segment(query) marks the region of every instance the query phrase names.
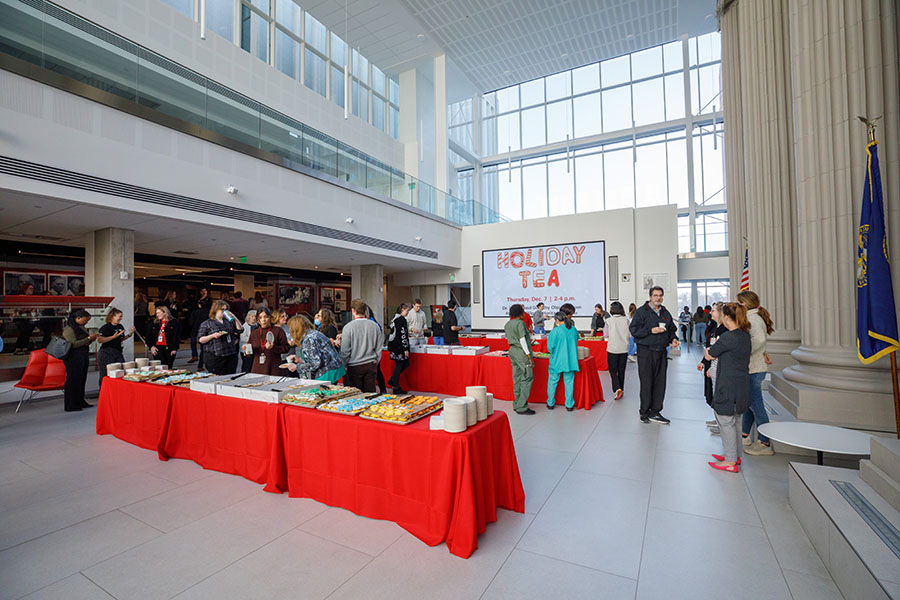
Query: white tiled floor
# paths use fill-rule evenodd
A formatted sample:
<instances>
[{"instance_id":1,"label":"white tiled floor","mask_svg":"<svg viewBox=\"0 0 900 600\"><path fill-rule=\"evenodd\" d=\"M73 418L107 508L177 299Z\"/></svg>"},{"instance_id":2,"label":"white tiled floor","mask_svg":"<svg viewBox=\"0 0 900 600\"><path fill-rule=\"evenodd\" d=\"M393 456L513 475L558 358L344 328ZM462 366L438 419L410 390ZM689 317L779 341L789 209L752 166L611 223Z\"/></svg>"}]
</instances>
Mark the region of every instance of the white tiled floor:
<instances>
[{"instance_id":1,"label":"white tiled floor","mask_svg":"<svg viewBox=\"0 0 900 600\"><path fill-rule=\"evenodd\" d=\"M283 598L379 599L624 598L837 599L841 596L787 503L787 462L814 460L801 456L747 457L741 475L714 472L705 463L722 447L702 423L712 416L703 402L695 350L669 363L670 388L664 413L674 421L668 426L638 423L636 366L629 363L626 398L612 401L607 373L601 374L608 400L589 412L537 409L533 417L510 415L526 497L526 514L504 511L479 539L479 548L467 561L450 555L443 545L431 549L393 523L366 519L315 502L268 494L251 481L205 470L187 461L158 462L156 454L94 432L94 412L63 413L60 400L37 402L14 414L14 404L0 407L0 598L130 599ZM495 408L510 412L511 404L497 400Z\"/></svg>"}]
</instances>

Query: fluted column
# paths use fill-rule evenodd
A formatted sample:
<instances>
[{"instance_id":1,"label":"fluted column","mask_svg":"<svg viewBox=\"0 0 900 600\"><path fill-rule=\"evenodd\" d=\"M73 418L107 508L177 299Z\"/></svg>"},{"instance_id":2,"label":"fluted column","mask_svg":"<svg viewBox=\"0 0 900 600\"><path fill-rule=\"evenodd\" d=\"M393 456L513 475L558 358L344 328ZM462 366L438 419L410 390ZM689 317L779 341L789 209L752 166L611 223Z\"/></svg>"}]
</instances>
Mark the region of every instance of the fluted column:
<instances>
[{"instance_id":1,"label":"fluted column","mask_svg":"<svg viewBox=\"0 0 900 600\"><path fill-rule=\"evenodd\" d=\"M750 288L757 293L775 320L776 331L770 339L769 351L778 370L795 363L790 354L800 344L798 265L796 231L797 211L792 140L793 120L792 112L788 5L781 0L745 0L732 4L721 20L723 55L723 89L726 124L725 154L728 201L730 267L733 295L739 290L744 254L744 237L749 241L750 271Z\"/></svg>"},{"instance_id":2,"label":"fluted column","mask_svg":"<svg viewBox=\"0 0 900 600\"><path fill-rule=\"evenodd\" d=\"M793 0L789 1L793 102L796 119L794 138L799 226L798 231L800 267L801 346L791 354L800 363L783 371L785 382L775 382L793 401L799 416L813 420L883 430L895 429L887 359L866 367L856 358L856 289L855 280L856 238L866 166L867 131L856 115L884 116L877 133L891 254L896 257L900 248L900 162L898 59L898 18L896 0ZM900 271L896 262L891 265L894 282L900 282Z\"/></svg>"}]
</instances>

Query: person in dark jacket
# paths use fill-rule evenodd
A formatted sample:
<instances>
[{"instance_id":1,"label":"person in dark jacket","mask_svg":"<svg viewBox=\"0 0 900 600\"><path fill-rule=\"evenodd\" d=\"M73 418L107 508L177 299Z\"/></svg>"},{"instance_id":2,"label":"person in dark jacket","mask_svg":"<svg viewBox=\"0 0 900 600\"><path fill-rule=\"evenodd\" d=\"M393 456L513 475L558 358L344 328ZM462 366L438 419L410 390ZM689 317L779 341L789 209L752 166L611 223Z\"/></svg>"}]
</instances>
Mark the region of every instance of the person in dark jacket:
<instances>
[{"instance_id":1,"label":"person in dark jacket","mask_svg":"<svg viewBox=\"0 0 900 600\"><path fill-rule=\"evenodd\" d=\"M123 311L111 306L106 316L106 323L99 329L97 341L102 345L97 354L97 364L100 388L102 389L103 380L107 373L107 365L114 363L121 363L126 361L123 352L123 341L131 336L135 331L135 326L128 330L121 324L123 317Z\"/></svg>"},{"instance_id":2,"label":"person in dark jacket","mask_svg":"<svg viewBox=\"0 0 900 600\"><path fill-rule=\"evenodd\" d=\"M84 309L75 309L70 314L65 323L62 337L71 344L71 348L63 359L66 370L66 377L64 389L64 410L68 412L77 411L93 406L85 401L85 389L89 358L89 345L98 337L97 333L89 334L85 327L92 316Z\"/></svg>"},{"instance_id":3,"label":"person in dark jacket","mask_svg":"<svg viewBox=\"0 0 900 600\"><path fill-rule=\"evenodd\" d=\"M230 310L237 320L243 322L245 321L246 315L250 308L249 302L243 298L243 293L237 290L234 294L234 298L230 304Z\"/></svg>"},{"instance_id":4,"label":"person in dark jacket","mask_svg":"<svg viewBox=\"0 0 900 600\"><path fill-rule=\"evenodd\" d=\"M597 336L599 331L602 336L605 325L604 309L602 305L598 303L594 308L594 313L591 320L591 331L590 336Z\"/></svg>"},{"instance_id":5,"label":"person in dark jacket","mask_svg":"<svg viewBox=\"0 0 900 600\"><path fill-rule=\"evenodd\" d=\"M168 307L164 306L158 306L155 312L156 317L150 328L147 340L151 346L150 351L154 358L160 360L171 369L173 366L180 343L180 335L179 324Z\"/></svg>"},{"instance_id":6,"label":"person in dark jacket","mask_svg":"<svg viewBox=\"0 0 900 600\"><path fill-rule=\"evenodd\" d=\"M403 371L409 367L410 355L410 347L407 317L410 308L405 304L401 304L397 309L397 313L391 323L390 332L388 340L388 350L394 365L393 373L387 383L391 387L394 394L401 394L405 393L400 385L399 378Z\"/></svg>"},{"instance_id":7,"label":"person in dark jacket","mask_svg":"<svg viewBox=\"0 0 900 600\"><path fill-rule=\"evenodd\" d=\"M655 286L650 289L650 299L636 311L629 327L637 346L638 370L640 385L640 422L645 423L652 422L667 425L670 421L661 414L665 397L667 370L667 347L677 348L679 344L677 337L677 326L671 314L662 304L664 293L663 287Z\"/></svg>"},{"instance_id":8,"label":"person in dark jacket","mask_svg":"<svg viewBox=\"0 0 900 600\"><path fill-rule=\"evenodd\" d=\"M711 306L711 310L710 315L711 319L708 325L706 338L704 347L707 348L711 346L719 336L727 330L724 324L721 311L724 303L718 302ZM712 408L713 402L713 384L712 379L709 375L711 362L704 357L697 367L698 371L702 371L704 376L704 394L707 404ZM707 421L707 425L716 428L713 433L718 433L718 425L716 421Z\"/></svg>"},{"instance_id":9,"label":"person in dark jacket","mask_svg":"<svg viewBox=\"0 0 900 600\"><path fill-rule=\"evenodd\" d=\"M734 473L738 473L742 448L742 414L748 410L750 403L750 381L749 366L751 350L750 325L745 307L736 303L728 303L722 307L722 317L727 331L717 338L716 343L704 351L707 360L718 359L714 384L713 407L719 427L725 455L712 455L717 461L707 463L713 468Z\"/></svg>"},{"instance_id":10,"label":"person in dark jacket","mask_svg":"<svg viewBox=\"0 0 900 600\"><path fill-rule=\"evenodd\" d=\"M210 306L208 313L209 318L203 321L198 330L198 340L203 346L203 354L207 369L217 375L227 375L235 372L238 359L238 350L237 345L243 326L240 321L234 315L228 311L228 304L221 300L215 300Z\"/></svg>"},{"instance_id":11,"label":"person in dark jacket","mask_svg":"<svg viewBox=\"0 0 900 600\"><path fill-rule=\"evenodd\" d=\"M443 333L444 343L448 345L459 345L459 332L464 328L458 325L457 317L455 312L457 307L457 302L452 299L447 302L446 308L443 312Z\"/></svg>"}]
</instances>

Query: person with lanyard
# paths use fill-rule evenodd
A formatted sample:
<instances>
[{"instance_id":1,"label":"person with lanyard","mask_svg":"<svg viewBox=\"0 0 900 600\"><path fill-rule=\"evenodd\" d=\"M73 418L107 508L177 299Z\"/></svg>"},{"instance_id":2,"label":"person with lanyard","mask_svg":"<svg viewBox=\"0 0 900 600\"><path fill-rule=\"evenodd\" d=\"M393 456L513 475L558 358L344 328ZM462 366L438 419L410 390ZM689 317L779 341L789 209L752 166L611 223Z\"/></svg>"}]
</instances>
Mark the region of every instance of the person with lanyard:
<instances>
[{"instance_id":1,"label":"person with lanyard","mask_svg":"<svg viewBox=\"0 0 900 600\"><path fill-rule=\"evenodd\" d=\"M249 337L252 331L258 327L257 320L257 310L249 310L245 317L244 327L240 335L241 358L240 369L241 374L250 372L252 364L252 349L249 344Z\"/></svg>"},{"instance_id":2,"label":"person with lanyard","mask_svg":"<svg viewBox=\"0 0 900 600\"><path fill-rule=\"evenodd\" d=\"M447 310L444 311L443 326L443 332L444 344L449 345L459 345L459 332L465 328L459 326L455 311L459 303L452 299L447 302Z\"/></svg>"},{"instance_id":3,"label":"person with lanyard","mask_svg":"<svg viewBox=\"0 0 900 600\"><path fill-rule=\"evenodd\" d=\"M221 300L216 300L211 303L209 310L209 318L200 325L198 332L198 341L203 347L203 354L206 370L217 375L227 375L235 372L238 357L237 342L243 327L233 314L229 312L227 303Z\"/></svg>"},{"instance_id":4,"label":"person with lanyard","mask_svg":"<svg viewBox=\"0 0 900 600\"><path fill-rule=\"evenodd\" d=\"M159 360L169 368L173 368L180 342L178 321L174 317L168 306L157 306L155 313L156 319L152 325L148 339L152 344L150 350L152 355Z\"/></svg>"},{"instance_id":5,"label":"person with lanyard","mask_svg":"<svg viewBox=\"0 0 900 600\"><path fill-rule=\"evenodd\" d=\"M339 354L328 337L316 330L306 317L302 315L291 317L287 323L290 330L293 343L292 351L288 356L288 370L296 374L302 379L326 381L334 385L344 377L346 370Z\"/></svg>"},{"instance_id":6,"label":"person with lanyard","mask_svg":"<svg viewBox=\"0 0 900 600\"><path fill-rule=\"evenodd\" d=\"M123 311L111 306L106 316L106 322L99 330L99 335L97 340L101 345L97 355L97 361L100 387L102 391L103 380L106 374L108 364L125 362L123 351L123 341L132 336L135 331L135 326L127 331L121 323L123 316Z\"/></svg>"},{"instance_id":7,"label":"person with lanyard","mask_svg":"<svg viewBox=\"0 0 900 600\"><path fill-rule=\"evenodd\" d=\"M257 309L258 327L252 331L249 337L249 342L253 352L251 372L270 375L280 375L280 363L281 355L290 351L290 346L282 328L273 324L272 315L267 307Z\"/></svg>"},{"instance_id":8,"label":"person with lanyard","mask_svg":"<svg viewBox=\"0 0 900 600\"><path fill-rule=\"evenodd\" d=\"M579 335L570 318L564 312L560 311L554 315L555 324L547 339L547 349L551 355L548 372L547 406L550 411L555 408L555 394L560 375L563 376L565 388L565 402L566 410L570 412L574 410L574 387L575 373L579 371L577 346Z\"/></svg>"},{"instance_id":9,"label":"person with lanyard","mask_svg":"<svg viewBox=\"0 0 900 600\"><path fill-rule=\"evenodd\" d=\"M513 304L509 310L510 320L506 323L504 330L510 348L508 354L512 368L514 395L513 409L517 414L530 415L536 414L534 410L528 407L528 401L534 376L534 359L531 347L531 337L524 322L525 310L522 304Z\"/></svg>"},{"instance_id":10,"label":"person with lanyard","mask_svg":"<svg viewBox=\"0 0 900 600\"><path fill-rule=\"evenodd\" d=\"M85 309L74 309L66 320L63 332L63 337L71 346L70 350L62 360L66 369L66 377L64 389L64 408L65 412L80 411L93 406L85 401L85 389L89 360L89 345L100 336L96 333L88 333L85 327L92 316Z\"/></svg>"},{"instance_id":11,"label":"person with lanyard","mask_svg":"<svg viewBox=\"0 0 900 600\"><path fill-rule=\"evenodd\" d=\"M545 320L545 316L543 310L545 306L543 302L539 302L536 307L535 311L532 318L533 322L533 331L538 334L544 334L545 332L544 324Z\"/></svg>"}]
</instances>

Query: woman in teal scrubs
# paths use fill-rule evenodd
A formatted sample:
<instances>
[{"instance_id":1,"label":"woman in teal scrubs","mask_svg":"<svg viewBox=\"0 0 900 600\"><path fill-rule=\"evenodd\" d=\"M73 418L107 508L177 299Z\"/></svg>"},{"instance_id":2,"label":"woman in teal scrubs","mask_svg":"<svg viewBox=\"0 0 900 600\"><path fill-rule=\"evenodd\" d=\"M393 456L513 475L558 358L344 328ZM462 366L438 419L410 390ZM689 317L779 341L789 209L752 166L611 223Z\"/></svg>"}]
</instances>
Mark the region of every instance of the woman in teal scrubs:
<instances>
[{"instance_id":1,"label":"woman in teal scrubs","mask_svg":"<svg viewBox=\"0 0 900 600\"><path fill-rule=\"evenodd\" d=\"M565 388L565 404L568 412L574 410L574 383L575 373L579 370L577 350L577 343L579 335L572 321L562 312L557 312L554 317L555 325L548 336L547 341L547 348L551 356L549 360L548 387L548 397L547 401L548 409L555 409L555 394L560 375L563 376Z\"/></svg>"}]
</instances>

